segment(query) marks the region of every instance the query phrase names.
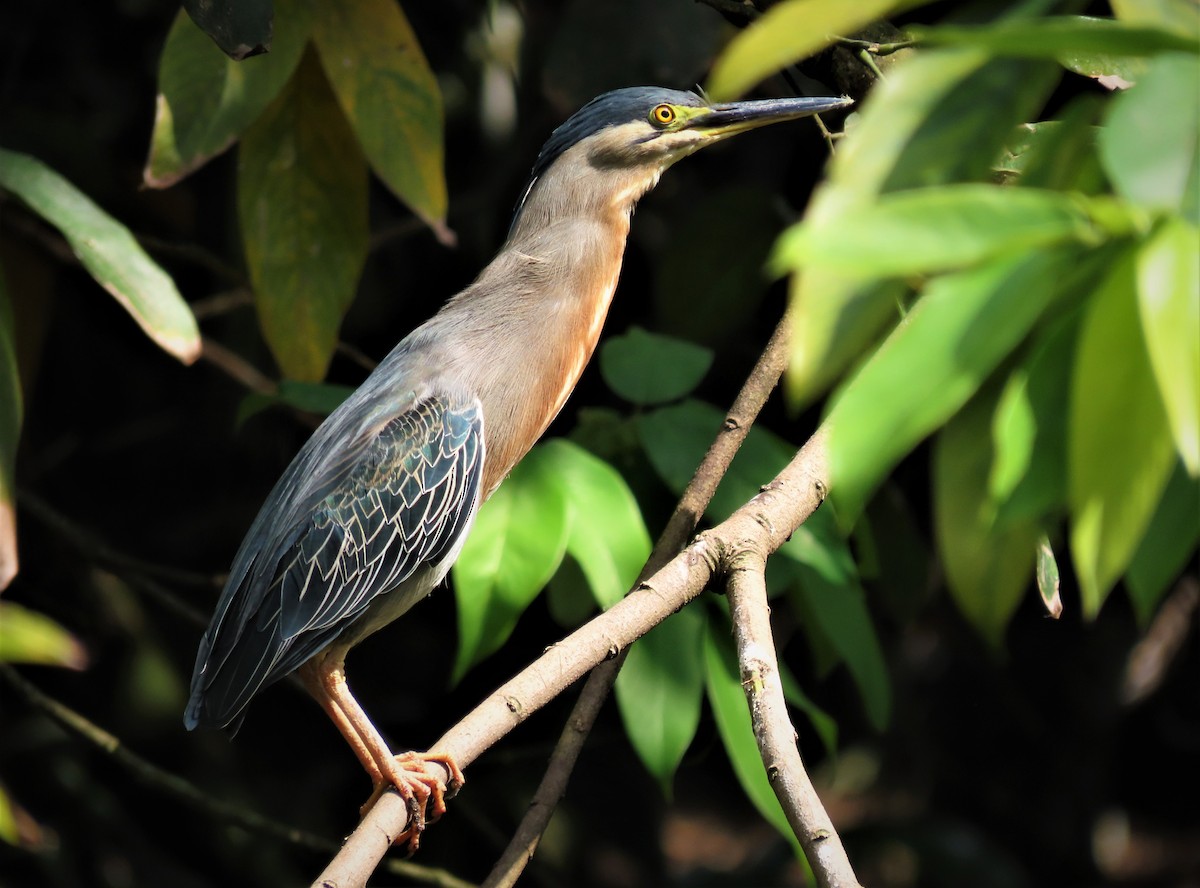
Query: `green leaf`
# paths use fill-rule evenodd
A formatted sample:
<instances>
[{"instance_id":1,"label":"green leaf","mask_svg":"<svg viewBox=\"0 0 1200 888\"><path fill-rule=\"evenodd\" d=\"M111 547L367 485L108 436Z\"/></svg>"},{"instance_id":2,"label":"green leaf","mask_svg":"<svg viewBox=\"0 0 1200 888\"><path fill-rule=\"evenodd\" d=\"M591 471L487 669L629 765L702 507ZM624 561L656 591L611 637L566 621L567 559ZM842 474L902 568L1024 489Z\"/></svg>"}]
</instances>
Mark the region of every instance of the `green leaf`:
<instances>
[{"instance_id":1,"label":"green leaf","mask_svg":"<svg viewBox=\"0 0 1200 888\"><path fill-rule=\"evenodd\" d=\"M1028 19L1014 19L976 26L945 26L931 27L913 26L910 30L913 37L926 46L963 46L977 48L998 55L1034 58L1059 58L1086 55L1136 56L1170 52L1200 52L1200 42L1157 27L1135 25L1111 19L1080 16L1047 16Z\"/></svg>"},{"instance_id":2,"label":"green leaf","mask_svg":"<svg viewBox=\"0 0 1200 888\"><path fill-rule=\"evenodd\" d=\"M308 383L291 380L282 380L274 394L251 392L242 399L235 420L235 426L239 426L253 416L273 406L285 406L320 416L326 416L331 413L355 390L351 387L326 383Z\"/></svg>"},{"instance_id":3,"label":"green leaf","mask_svg":"<svg viewBox=\"0 0 1200 888\"><path fill-rule=\"evenodd\" d=\"M1027 132L1023 153L1017 158L1019 177L1015 183L1022 187L1098 193L1107 190L1106 180L1100 167L1097 150L1098 128L1096 124L1104 104L1096 96L1082 96L1067 104L1058 120L1022 125L1018 128Z\"/></svg>"},{"instance_id":4,"label":"green leaf","mask_svg":"<svg viewBox=\"0 0 1200 888\"><path fill-rule=\"evenodd\" d=\"M713 65L706 91L715 101L725 101L741 95L757 82L798 61L813 55L832 43L837 36L848 35L902 7L912 5L912 0L864 0L847 4L839 0L784 0L738 34Z\"/></svg>"},{"instance_id":5,"label":"green leaf","mask_svg":"<svg viewBox=\"0 0 1200 888\"><path fill-rule=\"evenodd\" d=\"M0 149L0 186L14 193L35 212L61 232L78 258L94 279L114 297L156 344L188 365L200 355L200 337L195 318L171 279L145 252L128 229L106 213L65 179L36 159L27 155Z\"/></svg>"},{"instance_id":6,"label":"green leaf","mask_svg":"<svg viewBox=\"0 0 1200 888\"><path fill-rule=\"evenodd\" d=\"M601 347L599 367L606 383L614 392L629 402L640 406L658 404L675 400L691 392L701 381L711 365L713 356L710 350L679 339L648 332L639 327L632 327L626 334L609 338Z\"/></svg>"},{"instance_id":7,"label":"green leaf","mask_svg":"<svg viewBox=\"0 0 1200 888\"><path fill-rule=\"evenodd\" d=\"M447 198L443 168L442 111L440 91L416 37L398 4L387 0L364 0L354 3L319 3L314 39L324 70L373 170L413 211L443 235Z\"/></svg>"},{"instance_id":8,"label":"green leaf","mask_svg":"<svg viewBox=\"0 0 1200 888\"><path fill-rule=\"evenodd\" d=\"M700 608L688 607L678 612L647 633L630 648L615 684L616 698L626 732L639 757L669 796L673 776L699 726L704 686L703 649L706 621Z\"/></svg>"},{"instance_id":9,"label":"green leaf","mask_svg":"<svg viewBox=\"0 0 1200 888\"><path fill-rule=\"evenodd\" d=\"M786 699L789 704L805 714L807 719L822 743L828 756L835 756L837 749L838 727L836 721L810 699L803 691L794 677L781 661L780 666L782 682Z\"/></svg>"},{"instance_id":10,"label":"green leaf","mask_svg":"<svg viewBox=\"0 0 1200 888\"><path fill-rule=\"evenodd\" d=\"M360 151L312 53L308 53L282 94L245 134L239 155L238 210L245 252L263 333L284 375L306 382L323 378L333 353L342 316L352 300L368 248L367 173Z\"/></svg>"},{"instance_id":11,"label":"green leaf","mask_svg":"<svg viewBox=\"0 0 1200 888\"><path fill-rule=\"evenodd\" d=\"M1190 477L1182 463L1178 461L1129 567L1125 579L1139 624L1144 627L1148 624L1160 600L1194 555L1200 539L1200 481Z\"/></svg>"},{"instance_id":12,"label":"green leaf","mask_svg":"<svg viewBox=\"0 0 1200 888\"><path fill-rule=\"evenodd\" d=\"M1139 213L1125 217L1124 208L1108 200L1027 188L1017 189L977 184L963 184L908 191L884 196L872 204L851 209L820 225L803 224L790 229L780 240L772 262L779 271L819 265L866 276L885 277L930 273L972 265L1003 254L1073 241L1095 246L1107 233L1126 234L1140 223ZM1103 224L1115 226L1115 232L1100 231L1090 208L1103 212Z\"/></svg>"},{"instance_id":13,"label":"green leaf","mask_svg":"<svg viewBox=\"0 0 1200 888\"><path fill-rule=\"evenodd\" d=\"M1200 31L1200 10L1194 0L1111 0L1110 4L1118 19L1127 22L1167 29L1186 38L1193 39Z\"/></svg>"},{"instance_id":14,"label":"green leaf","mask_svg":"<svg viewBox=\"0 0 1200 888\"><path fill-rule=\"evenodd\" d=\"M896 65L863 104L858 124L841 144L829 167L829 178L812 198L803 223L807 228L831 224L841 212L873 203L880 193L991 178L993 163L1017 124L1034 118L1059 77L1053 64L1007 59L990 60L978 51L957 49L925 52ZM795 317L787 385L792 400L808 400L820 392L869 346L881 329L896 316L907 289L895 283L866 282L862 274L827 268L811 268L793 278L791 290Z\"/></svg>"},{"instance_id":15,"label":"green leaf","mask_svg":"<svg viewBox=\"0 0 1200 888\"><path fill-rule=\"evenodd\" d=\"M1176 217L1166 219L1152 237L1140 247L1137 259L1138 308L1146 347L1179 454L1192 475L1200 477L1200 230Z\"/></svg>"},{"instance_id":16,"label":"green leaf","mask_svg":"<svg viewBox=\"0 0 1200 888\"><path fill-rule=\"evenodd\" d=\"M828 416L831 495L842 520L851 525L876 485L917 443L947 420L969 399L992 370L1017 346L1058 293L1057 280L1079 256L1073 251L1036 252L997 259L985 265L936 278L908 317L836 397Z\"/></svg>"},{"instance_id":17,"label":"green leaf","mask_svg":"<svg viewBox=\"0 0 1200 888\"><path fill-rule=\"evenodd\" d=\"M16 505L15 466L23 416L23 396L17 359L14 318L8 296L3 268L0 268L0 591L7 587L17 573L19 564L16 529Z\"/></svg>"},{"instance_id":18,"label":"green leaf","mask_svg":"<svg viewBox=\"0 0 1200 888\"><path fill-rule=\"evenodd\" d=\"M1003 527L996 526L994 505L988 494L989 476L993 461L993 444L990 432L997 401L996 387L981 393L952 418L935 439L933 451L933 484L936 537L949 588L960 610L994 649L1001 650L1006 626L1032 576L1039 530L1030 522L1012 522Z\"/></svg>"},{"instance_id":19,"label":"green leaf","mask_svg":"<svg viewBox=\"0 0 1200 888\"><path fill-rule=\"evenodd\" d=\"M1100 157L1117 193L1130 200L1154 208L1180 211L1194 224L1200 224L1200 59L1193 55L1172 54L1154 58L1142 79L1134 86L1113 99L1100 140Z\"/></svg>"},{"instance_id":20,"label":"green leaf","mask_svg":"<svg viewBox=\"0 0 1200 888\"><path fill-rule=\"evenodd\" d=\"M1049 616L1054 619L1060 619L1063 610L1063 606L1060 595L1060 575L1056 557L1048 537L1043 533L1038 541L1036 565L1036 575L1038 588Z\"/></svg>"},{"instance_id":21,"label":"green leaf","mask_svg":"<svg viewBox=\"0 0 1200 888\"><path fill-rule=\"evenodd\" d=\"M183 0L183 6L201 29L226 53L233 59L239 60L271 50L272 42L273 18L273 0L238 0L234 2L213 2L209 0Z\"/></svg>"},{"instance_id":22,"label":"green leaf","mask_svg":"<svg viewBox=\"0 0 1200 888\"><path fill-rule=\"evenodd\" d=\"M542 449L536 449L521 461L490 499L483 503L452 572L458 614L459 644L452 680L457 682L471 666L501 646L511 634L517 620L558 569L565 552L571 524L568 506L551 460L543 458Z\"/></svg>"},{"instance_id":23,"label":"green leaf","mask_svg":"<svg viewBox=\"0 0 1200 888\"><path fill-rule=\"evenodd\" d=\"M890 719L891 691L885 659L867 607L865 595L856 578L833 577L809 563L798 563L799 582L794 591L798 607L807 622L811 621L824 640L828 642L849 671L862 696L864 709L872 726L879 731L885 730Z\"/></svg>"},{"instance_id":24,"label":"green leaf","mask_svg":"<svg viewBox=\"0 0 1200 888\"><path fill-rule=\"evenodd\" d=\"M731 643L717 627L716 621L709 620L704 640L704 651L707 694L722 741L736 776L746 795L766 820L791 844L799 856L802 852L768 779L754 735L747 701L741 683L740 672Z\"/></svg>"},{"instance_id":25,"label":"green leaf","mask_svg":"<svg viewBox=\"0 0 1200 888\"><path fill-rule=\"evenodd\" d=\"M1157 506L1174 461L1174 445L1140 329L1134 252L1129 250L1115 264L1089 305L1080 334L1068 409L1068 486L1072 520L1070 543L1086 617L1094 617L1118 577L1125 571Z\"/></svg>"},{"instance_id":26,"label":"green leaf","mask_svg":"<svg viewBox=\"0 0 1200 888\"><path fill-rule=\"evenodd\" d=\"M21 843L21 834L17 823L16 804L13 800L3 784L0 784L0 840L11 846L18 847Z\"/></svg>"},{"instance_id":27,"label":"green leaf","mask_svg":"<svg viewBox=\"0 0 1200 888\"><path fill-rule=\"evenodd\" d=\"M69 632L51 618L12 602L0 602L0 663L26 663L57 666L80 670L86 667L88 658L83 645Z\"/></svg>"},{"instance_id":28,"label":"green leaf","mask_svg":"<svg viewBox=\"0 0 1200 888\"><path fill-rule=\"evenodd\" d=\"M620 601L633 586L651 551L651 541L635 497L620 473L610 465L579 446L564 439L553 439L536 448L537 458L556 485L571 515L565 549L579 565L597 603L604 609Z\"/></svg>"},{"instance_id":29,"label":"green leaf","mask_svg":"<svg viewBox=\"0 0 1200 888\"><path fill-rule=\"evenodd\" d=\"M156 114L149 155L142 179L151 188L168 188L227 149L276 97L298 65L312 26L309 0L280 0L278 25L271 52L240 63L225 56L185 13L179 12L167 37L159 64Z\"/></svg>"}]
</instances>

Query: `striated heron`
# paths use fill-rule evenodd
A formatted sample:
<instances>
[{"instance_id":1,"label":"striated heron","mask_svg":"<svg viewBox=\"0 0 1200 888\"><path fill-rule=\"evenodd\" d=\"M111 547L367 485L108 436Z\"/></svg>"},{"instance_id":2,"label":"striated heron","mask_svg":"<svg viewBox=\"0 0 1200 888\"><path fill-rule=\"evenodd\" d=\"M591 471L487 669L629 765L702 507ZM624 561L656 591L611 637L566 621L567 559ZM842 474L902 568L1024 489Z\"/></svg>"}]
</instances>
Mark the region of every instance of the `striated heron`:
<instances>
[{"instance_id":1,"label":"striated heron","mask_svg":"<svg viewBox=\"0 0 1200 888\"><path fill-rule=\"evenodd\" d=\"M343 660L351 647L404 613L442 581L460 551L477 510L556 417L593 352L618 281L632 209L670 165L701 148L749 129L845 106L846 98L793 98L714 104L693 93L656 88L627 88L600 95L555 130L540 152L500 252L472 284L398 344L351 396L320 425L275 485L243 542L198 653L185 718L186 727L236 727L255 693L293 671L344 735L374 782L373 799L393 785L410 806L409 849L415 850L431 798L434 819L445 811L441 778L428 762L444 763L454 792L464 781L456 764L437 752L394 754L346 687Z\"/></svg>"}]
</instances>

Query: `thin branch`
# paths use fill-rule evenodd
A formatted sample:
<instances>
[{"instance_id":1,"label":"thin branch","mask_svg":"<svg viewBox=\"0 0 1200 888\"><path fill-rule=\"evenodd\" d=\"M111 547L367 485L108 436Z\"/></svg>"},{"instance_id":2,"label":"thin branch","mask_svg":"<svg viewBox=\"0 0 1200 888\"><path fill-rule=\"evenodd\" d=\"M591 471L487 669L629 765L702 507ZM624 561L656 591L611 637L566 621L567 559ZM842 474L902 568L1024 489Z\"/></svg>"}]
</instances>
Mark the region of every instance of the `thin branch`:
<instances>
[{"instance_id":1,"label":"thin branch","mask_svg":"<svg viewBox=\"0 0 1200 888\"><path fill-rule=\"evenodd\" d=\"M449 755L463 768L599 663L611 658L696 597L725 564L727 553L741 550L749 540L762 553L774 553L824 499L828 477L824 430L818 430L777 477L728 519L695 539L688 547L616 605L547 650L540 658L498 689L441 738L431 749ZM395 792L388 792L376 803L314 885L345 887L364 884L408 821L407 806Z\"/></svg>"},{"instance_id":2,"label":"thin branch","mask_svg":"<svg viewBox=\"0 0 1200 888\"><path fill-rule=\"evenodd\" d=\"M201 357L221 370L245 388L262 394L273 395L277 393L278 387L276 382L264 374L242 357L209 337L203 337Z\"/></svg>"},{"instance_id":3,"label":"thin branch","mask_svg":"<svg viewBox=\"0 0 1200 888\"><path fill-rule=\"evenodd\" d=\"M33 708L47 716L71 734L98 749L131 773L144 784L216 819L237 825L255 833L273 838L317 853L331 853L337 851L338 843L298 828L292 827L209 795L182 778L160 768L131 751L120 739L61 702L46 694L25 679L10 664L0 663L0 676ZM388 860L388 871L420 883L445 888L474 888L471 884L446 871L422 866L399 860Z\"/></svg>"},{"instance_id":4,"label":"thin branch","mask_svg":"<svg viewBox=\"0 0 1200 888\"><path fill-rule=\"evenodd\" d=\"M748 540L742 549L728 556L727 589L743 687L750 709L754 734L772 787L782 806L791 828L799 840L820 888L860 888L843 846L808 776L796 744L796 732L788 714L770 622L765 580L766 555Z\"/></svg>"},{"instance_id":5,"label":"thin branch","mask_svg":"<svg viewBox=\"0 0 1200 888\"><path fill-rule=\"evenodd\" d=\"M639 576L639 585L685 546L752 425L777 384L787 363L789 335L794 313L789 309L780 321L738 395L714 441L684 491ZM601 708L607 698L627 654L627 647L615 658L593 669L568 719L530 806L502 855L483 884L485 888L506 888L513 885L533 856L540 838L563 794L579 754Z\"/></svg>"}]
</instances>

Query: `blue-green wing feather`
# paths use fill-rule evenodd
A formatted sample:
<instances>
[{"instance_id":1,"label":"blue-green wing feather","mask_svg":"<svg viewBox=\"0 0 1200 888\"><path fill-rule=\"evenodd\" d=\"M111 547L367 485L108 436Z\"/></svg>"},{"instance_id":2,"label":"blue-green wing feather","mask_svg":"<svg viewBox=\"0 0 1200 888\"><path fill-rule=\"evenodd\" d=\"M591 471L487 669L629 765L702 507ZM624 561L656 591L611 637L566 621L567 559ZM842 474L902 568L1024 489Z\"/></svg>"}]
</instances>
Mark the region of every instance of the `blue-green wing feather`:
<instances>
[{"instance_id":1,"label":"blue-green wing feather","mask_svg":"<svg viewBox=\"0 0 1200 888\"><path fill-rule=\"evenodd\" d=\"M185 724L223 726L239 720L240 712L258 690L287 674L349 630L378 597L422 578L430 585L440 579L470 523L478 503L484 454L481 406L473 399L437 393L411 398L406 408L372 424L349 425L346 418L380 413L349 403L329 418L297 456L267 500L234 561L231 574L199 651Z\"/></svg>"}]
</instances>

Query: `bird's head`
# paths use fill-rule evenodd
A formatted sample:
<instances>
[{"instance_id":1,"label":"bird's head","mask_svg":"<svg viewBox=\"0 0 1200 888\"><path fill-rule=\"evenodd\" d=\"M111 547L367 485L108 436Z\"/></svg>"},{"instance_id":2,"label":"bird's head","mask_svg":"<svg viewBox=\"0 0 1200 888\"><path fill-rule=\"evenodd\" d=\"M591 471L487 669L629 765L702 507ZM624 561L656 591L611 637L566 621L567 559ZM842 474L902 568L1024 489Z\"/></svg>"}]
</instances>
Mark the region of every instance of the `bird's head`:
<instances>
[{"instance_id":1,"label":"bird's head","mask_svg":"<svg viewBox=\"0 0 1200 888\"><path fill-rule=\"evenodd\" d=\"M514 216L514 225L535 187L552 173L561 172L564 182L576 181L590 171L605 171L613 189L627 188L634 201L656 183L661 172L678 160L706 146L742 132L775 122L790 120L850 105L851 98L796 97L713 104L697 93L653 87L631 87L608 92L590 101L554 131L540 152Z\"/></svg>"}]
</instances>

